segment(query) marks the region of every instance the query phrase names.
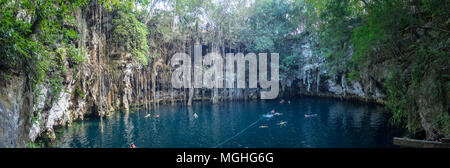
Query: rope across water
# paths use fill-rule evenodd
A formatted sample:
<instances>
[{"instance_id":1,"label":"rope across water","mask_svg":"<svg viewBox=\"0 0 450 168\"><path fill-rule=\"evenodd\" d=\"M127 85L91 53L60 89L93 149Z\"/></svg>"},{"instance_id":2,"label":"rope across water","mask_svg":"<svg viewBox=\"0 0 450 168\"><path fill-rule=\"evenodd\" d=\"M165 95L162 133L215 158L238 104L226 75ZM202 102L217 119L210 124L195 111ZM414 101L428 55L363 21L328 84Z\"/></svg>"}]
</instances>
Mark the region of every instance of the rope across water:
<instances>
[{"instance_id":1,"label":"rope across water","mask_svg":"<svg viewBox=\"0 0 450 168\"><path fill-rule=\"evenodd\" d=\"M213 148L216 148L221 146L231 140L243 133L254 125L260 121L265 117L262 116L254 122L252 123L248 126L236 134L220 143L214 146ZM281 105L282 104L278 104L275 108L272 109L274 109Z\"/></svg>"},{"instance_id":2,"label":"rope across water","mask_svg":"<svg viewBox=\"0 0 450 168\"><path fill-rule=\"evenodd\" d=\"M221 143L220 143L213 147L214 148L216 148L226 143L232 139L243 133L248 129L257 123L262 119L264 118L262 117L260 117L260 118L251 124L247 127L242 130L233 136L227 139Z\"/></svg>"}]
</instances>

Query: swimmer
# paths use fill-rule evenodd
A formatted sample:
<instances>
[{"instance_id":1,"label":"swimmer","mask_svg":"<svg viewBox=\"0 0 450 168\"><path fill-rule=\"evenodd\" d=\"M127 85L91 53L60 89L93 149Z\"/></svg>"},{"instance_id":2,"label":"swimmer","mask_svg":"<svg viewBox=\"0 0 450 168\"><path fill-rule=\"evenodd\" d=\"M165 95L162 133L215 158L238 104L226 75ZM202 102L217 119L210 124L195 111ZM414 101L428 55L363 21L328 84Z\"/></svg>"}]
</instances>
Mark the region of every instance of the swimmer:
<instances>
[{"instance_id":1,"label":"swimmer","mask_svg":"<svg viewBox=\"0 0 450 168\"><path fill-rule=\"evenodd\" d=\"M132 142L130 145L130 148L136 148L136 147Z\"/></svg>"},{"instance_id":2,"label":"swimmer","mask_svg":"<svg viewBox=\"0 0 450 168\"><path fill-rule=\"evenodd\" d=\"M198 118L198 117L197 113L195 113L193 114L194 118Z\"/></svg>"},{"instance_id":3,"label":"swimmer","mask_svg":"<svg viewBox=\"0 0 450 168\"><path fill-rule=\"evenodd\" d=\"M144 117L147 118L151 116L151 114L148 114Z\"/></svg>"},{"instance_id":4,"label":"swimmer","mask_svg":"<svg viewBox=\"0 0 450 168\"><path fill-rule=\"evenodd\" d=\"M160 115L156 114L158 115L155 115L156 118L159 118Z\"/></svg>"},{"instance_id":5,"label":"swimmer","mask_svg":"<svg viewBox=\"0 0 450 168\"><path fill-rule=\"evenodd\" d=\"M278 113L278 112L273 115L277 116L282 115L282 113Z\"/></svg>"},{"instance_id":6,"label":"swimmer","mask_svg":"<svg viewBox=\"0 0 450 168\"><path fill-rule=\"evenodd\" d=\"M316 117L318 115L316 114L311 114L309 115L305 114L305 118Z\"/></svg>"},{"instance_id":7,"label":"swimmer","mask_svg":"<svg viewBox=\"0 0 450 168\"><path fill-rule=\"evenodd\" d=\"M273 110L272 109L271 114L275 113L275 110Z\"/></svg>"},{"instance_id":8,"label":"swimmer","mask_svg":"<svg viewBox=\"0 0 450 168\"><path fill-rule=\"evenodd\" d=\"M278 125L283 126L288 123L284 121L280 121L282 122L278 123Z\"/></svg>"},{"instance_id":9,"label":"swimmer","mask_svg":"<svg viewBox=\"0 0 450 168\"><path fill-rule=\"evenodd\" d=\"M268 128L268 126L266 125L263 125L259 126L259 128Z\"/></svg>"},{"instance_id":10,"label":"swimmer","mask_svg":"<svg viewBox=\"0 0 450 168\"><path fill-rule=\"evenodd\" d=\"M289 105L291 103L289 99L288 102Z\"/></svg>"},{"instance_id":11,"label":"swimmer","mask_svg":"<svg viewBox=\"0 0 450 168\"><path fill-rule=\"evenodd\" d=\"M283 104L285 100L283 98L280 102L280 104Z\"/></svg>"},{"instance_id":12,"label":"swimmer","mask_svg":"<svg viewBox=\"0 0 450 168\"><path fill-rule=\"evenodd\" d=\"M263 117L268 118L270 118L274 116L273 114L264 114Z\"/></svg>"}]
</instances>

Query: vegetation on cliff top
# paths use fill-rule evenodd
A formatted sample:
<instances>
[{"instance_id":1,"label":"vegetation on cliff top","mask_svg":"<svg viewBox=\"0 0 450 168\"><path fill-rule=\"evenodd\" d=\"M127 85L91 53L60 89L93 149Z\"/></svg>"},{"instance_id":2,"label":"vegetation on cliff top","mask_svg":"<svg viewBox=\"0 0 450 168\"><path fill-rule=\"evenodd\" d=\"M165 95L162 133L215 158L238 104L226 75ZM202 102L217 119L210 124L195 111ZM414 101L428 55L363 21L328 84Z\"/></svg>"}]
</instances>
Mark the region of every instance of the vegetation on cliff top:
<instances>
[{"instance_id":1,"label":"vegetation on cliff top","mask_svg":"<svg viewBox=\"0 0 450 168\"><path fill-rule=\"evenodd\" d=\"M113 26L114 28L112 36L113 42L119 45L124 46L126 50L130 52L138 62L145 66L148 62L148 59L150 55L149 50L149 46L147 42L148 29L147 29L146 25L137 20L136 16L131 12L127 12L119 11L116 17L112 21Z\"/></svg>"},{"instance_id":2,"label":"vegetation on cliff top","mask_svg":"<svg viewBox=\"0 0 450 168\"><path fill-rule=\"evenodd\" d=\"M82 48L76 48L75 44L78 34L74 28L76 27L73 12L88 2L83 0L77 1L69 1L59 0L41 1L23 0L19 1L11 0L0 0L0 69L4 72L0 75L2 78L10 74L21 74L26 76L31 85L31 89L37 98L41 93L39 85L44 85L50 89L51 96L56 98L50 100L56 101L60 92L65 91L62 87L62 78L67 72L67 67L74 67L84 61L84 56L82 52ZM39 110L31 116L32 122L37 121Z\"/></svg>"}]
</instances>

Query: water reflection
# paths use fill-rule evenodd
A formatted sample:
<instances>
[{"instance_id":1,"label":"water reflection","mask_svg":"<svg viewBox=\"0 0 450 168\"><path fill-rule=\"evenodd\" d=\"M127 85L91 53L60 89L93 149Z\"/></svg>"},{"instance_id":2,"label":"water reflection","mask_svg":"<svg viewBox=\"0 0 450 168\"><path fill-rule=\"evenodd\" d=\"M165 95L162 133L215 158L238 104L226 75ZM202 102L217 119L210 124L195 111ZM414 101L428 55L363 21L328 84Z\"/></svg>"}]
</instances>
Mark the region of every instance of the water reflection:
<instances>
[{"instance_id":1,"label":"water reflection","mask_svg":"<svg viewBox=\"0 0 450 168\"><path fill-rule=\"evenodd\" d=\"M235 135L265 114L274 109L284 115L262 120L240 135L219 147L300 147L304 148L349 147L393 147L391 141L395 131L387 125L387 117L380 107L374 105L327 99L305 98L303 99L291 100L291 104L280 105L277 100L269 101L223 102L218 104L200 103L202 102L193 103L192 107L180 106L157 106L153 109L145 111L137 111L126 113L116 113L105 118L89 120L74 123L57 134L58 140L56 147L129 147L129 143L133 143L138 147L212 147ZM317 117L305 118L304 114L317 114ZM281 121L287 121L285 126L276 125ZM259 125L266 125L268 128L260 128ZM198 114L198 118L194 118L194 113ZM151 114L149 118L145 116ZM156 117L157 113L160 117Z\"/></svg>"}]
</instances>

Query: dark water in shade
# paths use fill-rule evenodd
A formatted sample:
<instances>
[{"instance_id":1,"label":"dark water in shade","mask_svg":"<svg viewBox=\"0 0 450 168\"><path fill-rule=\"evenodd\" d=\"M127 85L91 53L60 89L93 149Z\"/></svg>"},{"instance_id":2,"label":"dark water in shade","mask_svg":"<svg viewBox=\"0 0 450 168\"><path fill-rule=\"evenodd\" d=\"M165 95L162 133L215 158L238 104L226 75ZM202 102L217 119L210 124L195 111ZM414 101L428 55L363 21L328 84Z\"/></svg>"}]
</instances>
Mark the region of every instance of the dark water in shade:
<instances>
[{"instance_id":1,"label":"dark water in shade","mask_svg":"<svg viewBox=\"0 0 450 168\"><path fill-rule=\"evenodd\" d=\"M248 129L219 147L256 148L276 147L285 148L352 148L393 147L392 140L393 136L399 133L398 129L391 127L388 123L388 113L384 112L382 107L376 105L330 99L314 98L293 99L289 105L287 101L281 105L276 100L237 102L225 102L214 104L197 102L191 107L165 105L153 110L131 112L128 114L116 113L108 117L75 122L70 126L57 131L57 142L54 147L108 148L109 147L128 148L130 143L134 143L139 148L167 147L172 148L189 148L193 147L208 148L213 147L247 128ZM269 119L264 118L258 121L263 114L269 113L273 109L283 114ZM305 118L304 114L318 114L312 118ZM281 121L288 122L283 127L277 124ZM267 125L269 128L258 128L262 125ZM149 112L152 117L144 118ZM198 118L194 118L194 113L198 113ZM155 118L155 114L160 114L159 118ZM257 123L249 127L255 120Z\"/></svg>"}]
</instances>

